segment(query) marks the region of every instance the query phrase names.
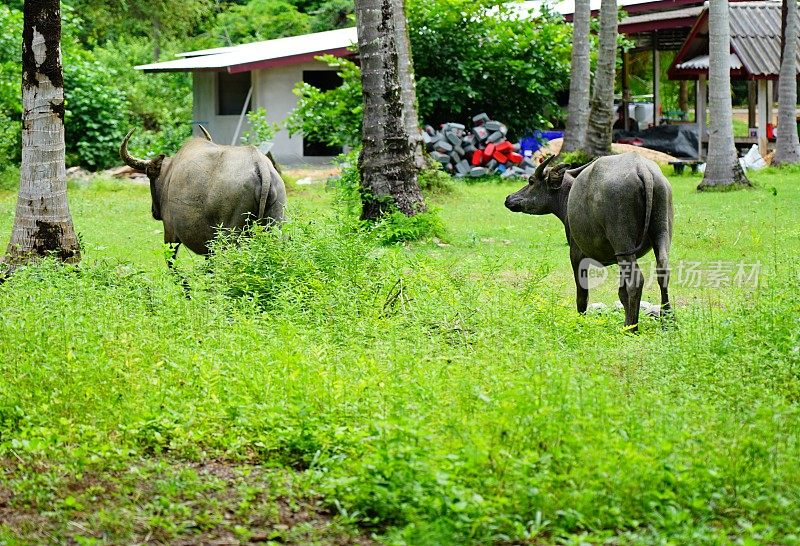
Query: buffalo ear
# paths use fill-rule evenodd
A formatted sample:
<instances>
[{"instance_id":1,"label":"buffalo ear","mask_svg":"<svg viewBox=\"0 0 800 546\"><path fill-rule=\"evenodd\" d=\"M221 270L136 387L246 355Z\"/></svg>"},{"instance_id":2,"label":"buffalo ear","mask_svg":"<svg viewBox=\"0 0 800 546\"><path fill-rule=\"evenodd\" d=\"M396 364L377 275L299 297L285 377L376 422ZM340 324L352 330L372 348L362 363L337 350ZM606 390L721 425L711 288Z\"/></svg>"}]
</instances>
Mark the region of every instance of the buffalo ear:
<instances>
[{"instance_id":1,"label":"buffalo ear","mask_svg":"<svg viewBox=\"0 0 800 546\"><path fill-rule=\"evenodd\" d=\"M561 164L549 170L545 177L546 180L549 187L553 189L559 189L563 183L564 177L568 167L569 166L565 164Z\"/></svg>"},{"instance_id":2,"label":"buffalo ear","mask_svg":"<svg viewBox=\"0 0 800 546\"><path fill-rule=\"evenodd\" d=\"M152 159L146 170L147 176L152 179L157 179L160 174L163 162L165 158L165 154L160 154L153 159Z\"/></svg>"}]
</instances>

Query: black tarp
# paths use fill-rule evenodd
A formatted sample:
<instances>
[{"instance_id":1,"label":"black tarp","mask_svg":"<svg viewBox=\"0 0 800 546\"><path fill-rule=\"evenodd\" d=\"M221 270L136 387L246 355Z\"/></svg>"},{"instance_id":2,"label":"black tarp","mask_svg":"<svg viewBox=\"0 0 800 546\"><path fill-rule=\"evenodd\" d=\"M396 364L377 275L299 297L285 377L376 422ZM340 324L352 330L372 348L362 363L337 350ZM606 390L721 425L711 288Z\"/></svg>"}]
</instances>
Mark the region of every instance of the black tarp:
<instances>
[{"instance_id":1,"label":"black tarp","mask_svg":"<svg viewBox=\"0 0 800 546\"><path fill-rule=\"evenodd\" d=\"M642 141L642 146L651 149L666 153L678 158L689 158L696 159L698 155L698 145L697 126L693 124L666 124L640 131L630 131L614 130L613 137L614 141L633 139L638 139Z\"/></svg>"}]
</instances>

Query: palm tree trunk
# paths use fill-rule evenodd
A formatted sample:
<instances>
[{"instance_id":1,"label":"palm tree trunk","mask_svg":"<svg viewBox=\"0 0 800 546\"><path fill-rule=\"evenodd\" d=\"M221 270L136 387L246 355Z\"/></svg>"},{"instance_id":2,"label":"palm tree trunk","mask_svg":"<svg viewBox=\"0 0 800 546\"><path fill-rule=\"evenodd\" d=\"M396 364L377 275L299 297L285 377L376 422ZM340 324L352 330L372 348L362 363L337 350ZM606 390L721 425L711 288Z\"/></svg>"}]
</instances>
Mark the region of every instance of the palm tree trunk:
<instances>
[{"instance_id":1,"label":"palm tree trunk","mask_svg":"<svg viewBox=\"0 0 800 546\"><path fill-rule=\"evenodd\" d=\"M361 61L364 104L362 137L363 147L359 158L362 198L362 219L376 219L395 208L409 216L425 210L425 204L418 185L414 151L408 129L410 114L407 110L408 102L404 101L402 79L403 72L397 26L397 20L404 17L401 0L356 0L356 7L359 53Z\"/></svg>"},{"instance_id":2,"label":"palm tree trunk","mask_svg":"<svg viewBox=\"0 0 800 546\"><path fill-rule=\"evenodd\" d=\"M407 23L404 11L403 0L393 0L395 12L403 15L395 20L395 38L397 46L400 77L401 95L403 103L405 123L414 155L414 161L417 168L421 170L425 167L425 161L423 153L423 143L419 123L417 107L416 86Z\"/></svg>"},{"instance_id":3,"label":"palm tree trunk","mask_svg":"<svg viewBox=\"0 0 800 546\"><path fill-rule=\"evenodd\" d=\"M570 152L582 149L586 136L589 112L590 78L589 41L590 4L589 0L576 0L573 21L573 40L571 58L571 71L568 113L563 143L561 148L562 152Z\"/></svg>"},{"instance_id":4,"label":"palm tree trunk","mask_svg":"<svg viewBox=\"0 0 800 546\"><path fill-rule=\"evenodd\" d=\"M613 97L615 76L617 29L617 7L616 0L602 0L600 11L600 25L598 57L586 138L584 148L587 154L593 157L611 154L612 132L614 120Z\"/></svg>"},{"instance_id":5,"label":"palm tree trunk","mask_svg":"<svg viewBox=\"0 0 800 546\"><path fill-rule=\"evenodd\" d=\"M798 141L798 134L796 121L797 83L796 53L798 36L798 14L796 0L783 0L783 14L784 22L783 26L782 55L779 78L778 122L775 154L772 161L773 165L800 163L800 141Z\"/></svg>"},{"instance_id":6,"label":"palm tree trunk","mask_svg":"<svg viewBox=\"0 0 800 546\"><path fill-rule=\"evenodd\" d=\"M53 255L64 261L75 262L80 261L80 250L68 206L66 191L64 129L64 98L60 43L61 29L59 0L26 0L24 4L24 19L22 61L23 68L22 81L23 119L21 179L14 224L7 254L12 263L30 260L40 256Z\"/></svg>"},{"instance_id":7,"label":"palm tree trunk","mask_svg":"<svg viewBox=\"0 0 800 546\"><path fill-rule=\"evenodd\" d=\"M732 106L730 76L730 33L728 0L710 0L709 5L709 140L708 154L704 177L697 190L701 190L736 184L751 186L739 162L734 142L732 120Z\"/></svg>"}]
</instances>

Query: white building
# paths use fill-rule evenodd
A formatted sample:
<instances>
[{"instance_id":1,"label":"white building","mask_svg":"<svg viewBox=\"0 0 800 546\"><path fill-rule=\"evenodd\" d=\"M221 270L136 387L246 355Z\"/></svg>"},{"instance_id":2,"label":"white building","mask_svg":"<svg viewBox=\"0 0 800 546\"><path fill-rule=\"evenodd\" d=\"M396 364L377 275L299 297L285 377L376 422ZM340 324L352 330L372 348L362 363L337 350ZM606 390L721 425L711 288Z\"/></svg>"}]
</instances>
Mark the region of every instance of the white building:
<instances>
[{"instance_id":1,"label":"white building","mask_svg":"<svg viewBox=\"0 0 800 546\"><path fill-rule=\"evenodd\" d=\"M336 70L315 59L318 55L329 54L340 56L354 55L350 48L357 43L356 28L337 30L220 48L178 54L179 59L134 67L147 72L193 72L193 121L195 135L201 136L197 125L201 124L208 129L215 142L228 144L240 142L242 135L250 128L245 115L248 111L264 107L269 121L279 123L282 127L275 137L272 152L279 164L325 163L341 150L305 141L301 134L290 137L283 124L288 113L296 107L297 97L291 92L298 82L306 82L324 90L338 86L341 82Z\"/></svg>"}]
</instances>

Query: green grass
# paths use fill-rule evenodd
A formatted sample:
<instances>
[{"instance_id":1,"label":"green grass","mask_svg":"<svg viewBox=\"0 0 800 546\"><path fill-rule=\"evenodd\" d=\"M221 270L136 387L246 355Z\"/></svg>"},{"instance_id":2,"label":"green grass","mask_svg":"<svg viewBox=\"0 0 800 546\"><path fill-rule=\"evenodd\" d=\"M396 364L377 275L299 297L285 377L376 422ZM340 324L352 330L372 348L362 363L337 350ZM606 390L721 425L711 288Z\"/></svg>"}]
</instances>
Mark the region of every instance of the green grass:
<instances>
[{"instance_id":1,"label":"green grass","mask_svg":"<svg viewBox=\"0 0 800 546\"><path fill-rule=\"evenodd\" d=\"M0 544L177 542L206 543L213 539L268 540L285 543L530 544L800 544L800 442L800 345L798 319L800 170L756 172L754 190L711 194L696 193L697 176L672 177L676 207L672 294L678 320L673 328L643 317L639 336L624 335L619 311L578 316L563 229L557 219L509 213L502 200L521 183L465 184L435 198L448 233L443 240L378 248L367 236L342 233L328 190L308 186L292 191L286 237L267 232L220 253L209 262L182 254L178 262L193 291L190 300L163 265L160 224L150 219L148 189L107 183L70 190L70 206L85 249L79 270L46 264L18 272L0 291ZM758 285L680 279L680 262L722 272L740 262L761 264ZM13 218L14 195L0 194L0 244L5 245ZM615 270L589 300L612 304L616 297ZM645 300L658 301L655 284L646 287Z\"/></svg>"}]
</instances>

